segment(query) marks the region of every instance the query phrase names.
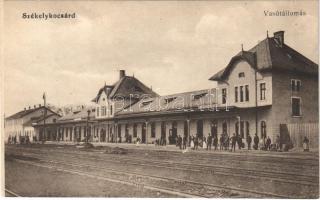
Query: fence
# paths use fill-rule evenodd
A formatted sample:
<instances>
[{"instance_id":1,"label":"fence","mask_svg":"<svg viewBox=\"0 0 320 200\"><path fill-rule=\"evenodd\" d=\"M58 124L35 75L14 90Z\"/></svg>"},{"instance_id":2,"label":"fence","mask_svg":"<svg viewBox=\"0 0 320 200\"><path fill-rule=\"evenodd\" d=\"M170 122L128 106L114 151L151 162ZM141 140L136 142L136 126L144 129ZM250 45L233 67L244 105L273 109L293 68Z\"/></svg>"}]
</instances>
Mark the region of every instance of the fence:
<instances>
[{"instance_id":1,"label":"fence","mask_svg":"<svg viewBox=\"0 0 320 200\"><path fill-rule=\"evenodd\" d=\"M309 139L310 143L309 144L310 148L318 148L319 146L319 130L318 123L297 123L293 124L281 124L281 126L286 126L286 128L290 137L291 142L292 142L294 147L301 147L302 149L303 141L303 140L305 136Z\"/></svg>"}]
</instances>

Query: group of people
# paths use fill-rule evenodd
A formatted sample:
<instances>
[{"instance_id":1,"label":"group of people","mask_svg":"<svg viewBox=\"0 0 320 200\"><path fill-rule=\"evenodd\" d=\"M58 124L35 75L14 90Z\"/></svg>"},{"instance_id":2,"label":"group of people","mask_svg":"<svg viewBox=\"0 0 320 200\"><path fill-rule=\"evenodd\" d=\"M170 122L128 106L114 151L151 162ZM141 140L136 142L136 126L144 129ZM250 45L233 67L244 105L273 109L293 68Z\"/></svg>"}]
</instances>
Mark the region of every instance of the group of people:
<instances>
[{"instance_id":1,"label":"group of people","mask_svg":"<svg viewBox=\"0 0 320 200\"><path fill-rule=\"evenodd\" d=\"M9 136L8 139L8 144L18 144L16 143L23 144L29 144L31 143L30 138L30 136L19 136L19 138L18 138L19 140L17 140L17 136ZM37 139L35 136L32 138L34 143L35 141L36 143Z\"/></svg>"},{"instance_id":2,"label":"group of people","mask_svg":"<svg viewBox=\"0 0 320 200\"><path fill-rule=\"evenodd\" d=\"M196 150L199 148L210 150L213 148L214 150L218 150L218 146L220 150L226 150L235 151L237 146L239 150L245 148L245 144L241 135L234 133L231 137L226 133L221 134L219 138L216 134L212 136L209 132L208 137L204 136L200 138L198 134L194 135L190 135L188 140L187 136L182 137L179 134L176 138L176 146L182 149L186 149L187 146L194 150ZM275 150L280 150L280 139L278 135L274 144L272 144L270 137L263 137L260 139L256 133L253 138L248 134L246 138L247 150L251 150L252 147L255 150L268 150L266 151ZM159 141L156 141L156 144L160 145Z\"/></svg>"}]
</instances>

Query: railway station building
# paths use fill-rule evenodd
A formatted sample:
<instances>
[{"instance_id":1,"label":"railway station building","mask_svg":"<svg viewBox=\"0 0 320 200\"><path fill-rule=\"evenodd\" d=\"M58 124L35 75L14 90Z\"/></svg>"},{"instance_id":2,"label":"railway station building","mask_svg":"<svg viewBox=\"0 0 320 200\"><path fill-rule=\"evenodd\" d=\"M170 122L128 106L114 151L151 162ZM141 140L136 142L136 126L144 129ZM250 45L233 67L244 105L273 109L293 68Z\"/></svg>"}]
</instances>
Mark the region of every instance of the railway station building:
<instances>
[{"instance_id":1,"label":"railway station building","mask_svg":"<svg viewBox=\"0 0 320 200\"><path fill-rule=\"evenodd\" d=\"M248 135L252 137L256 134L261 138L270 137L273 144L278 135L282 142L290 138L294 145L301 146L303 136L308 136L311 141L311 146L318 147L318 65L313 62L292 48L285 44L284 31L279 31L274 33L273 37L267 37L249 50L242 50L231 59L226 67L212 75L208 80L217 82L217 87L164 96L158 94L135 77L126 75L124 70L120 70L119 80L114 85L104 85L93 99L95 106L81 111L64 116L49 124L43 130L43 125L39 123L34 125L38 135L42 134L45 129L45 134L53 134L52 139L74 142L83 141L87 134L90 142L133 142L139 140L143 143L154 143L161 138L166 138L166 144L175 144L176 136L190 136L207 137L209 134L219 136L224 133L229 135L238 134L242 136L244 143Z\"/></svg>"}]
</instances>

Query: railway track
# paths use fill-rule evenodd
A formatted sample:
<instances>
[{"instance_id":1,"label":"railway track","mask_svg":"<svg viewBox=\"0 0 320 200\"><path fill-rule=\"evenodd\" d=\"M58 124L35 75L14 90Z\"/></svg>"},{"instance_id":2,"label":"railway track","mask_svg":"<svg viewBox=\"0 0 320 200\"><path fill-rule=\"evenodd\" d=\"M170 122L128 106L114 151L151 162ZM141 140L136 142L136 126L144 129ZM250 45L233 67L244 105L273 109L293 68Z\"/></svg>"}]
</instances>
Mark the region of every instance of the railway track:
<instances>
[{"instance_id":1,"label":"railway track","mask_svg":"<svg viewBox=\"0 0 320 200\"><path fill-rule=\"evenodd\" d=\"M85 168L89 168L99 170L107 170L108 173L113 172L117 172L119 176L141 176L150 177L154 179L156 177L148 175L133 172L129 173L118 169L95 166L89 163L85 164L82 160L89 160L95 162L103 162L106 164L111 162L116 163L120 163L126 165L146 166L159 169L164 168L174 170L185 170L190 172L194 172L198 171L199 173L208 172L202 168L197 169L195 166L187 163L181 163L166 161L162 163L164 161L153 161L149 159L137 159L135 156L128 159L126 157L104 154L103 159L97 155L97 152L90 152L74 151L70 152L57 150L29 149L28 148L28 152L31 152L29 156L38 157L42 162L46 162L46 157L48 160L49 156L53 156L54 160L49 160L48 163L52 164L56 162L56 164L67 166L72 166L78 168L80 167ZM215 187L215 189L228 190L233 192L246 194L245 196L251 195L260 196L270 197L272 195L269 193L263 193L255 191L247 190L243 188L233 188L223 187L215 185L211 185L210 187ZM265 174L266 177L256 174L255 178L259 178L261 179L268 178L269 174ZM193 181L193 183L199 185L208 187L207 183L202 183ZM271 194L275 197L284 197L289 198L289 196L276 194ZM179 180L170 180L175 182L186 183L186 180L177 179ZM57 160L54 156L70 161L72 163L68 163L62 160ZM208 167L212 168L212 165L201 165L198 167ZM223 174L224 172L213 170L218 173ZM315 184L310 184L314 186L318 186L317 182L313 183ZM293 183L300 184L304 182L300 182L290 182ZM242 174L245 178L248 174L248 173L246 174ZM166 177L164 177L157 177L162 179ZM230 177L235 175L229 174ZM79 161L80 158L80 163L75 161ZM276 176L272 179L275 180ZM24 152L27 149L23 149ZM43 156L39 156L40 153ZM116 180L119 178L113 178ZM166 182L170 182L169 180ZM188 181L191 182L192 185L192 181Z\"/></svg>"},{"instance_id":2,"label":"railway track","mask_svg":"<svg viewBox=\"0 0 320 200\"><path fill-rule=\"evenodd\" d=\"M246 176L251 177L254 175L258 174L259 177L268 179L272 178L277 179L282 178L284 181L288 177L292 177L299 180L299 179L306 180L314 178L318 179L317 175L300 174L303 169L291 172L286 171L282 172L277 169L276 172L274 168L270 170L253 169L255 170L241 167L228 167L228 165L224 165L210 164L212 165L193 163L191 164L187 162L175 162L169 161L162 159L161 161L152 159L145 159L137 158L136 156L128 158L125 158L121 156L115 156L104 154L104 159L96 157L88 157L87 159L106 162L106 158L110 162L118 162L122 161L122 163L127 164L133 164L137 165L158 167L171 168L177 168L183 170L193 170L212 173L213 171L216 173L223 173L227 175L231 172L240 176L243 172ZM79 156L88 155L93 154L86 152L69 152L63 151L63 155L59 156L71 155L72 158L76 158L75 154ZM46 151L45 150L41 152L45 155ZM57 153L62 151L51 151ZM318 184L318 182L314 182L314 184ZM39 151L36 152L39 154Z\"/></svg>"},{"instance_id":3,"label":"railway track","mask_svg":"<svg viewBox=\"0 0 320 200\"><path fill-rule=\"evenodd\" d=\"M132 158L126 159L127 158L118 157L115 159L109 159L107 160L99 158L93 158L87 157L84 161L82 157L71 155L61 155L58 157L65 159L63 160L68 160L72 159L81 160L81 162L87 162L88 160L96 162L98 161L106 164L115 163L119 163L125 165L131 165L147 167L158 168L160 169L163 168L171 170L181 170L186 171L190 173L204 173L220 175L246 178L268 180L275 181L283 183L287 183L304 185L309 186L318 186L318 181L317 177L311 176L304 176L296 174L276 172L272 172L255 170L249 170L241 168L220 166L214 165L200 165L196 164L180 163L164 161L158 161ZM26 156L30 156L35 157L41 159L45 159L49 156L40 156L36 154L30 154Z\"/></svg>"},{"instance_id":4,"label":"railway track","mask_svg":"<svg viewBox=\"0 0 320 200\"><path fill-rule=\"evenodd\" d=\"M102 180L109 181L156 191L160 191L165 193L172 194L182 197L216 197L211 193L218 192L225 192L227 191L235 196L242 197L258 197L281 198L294 198L287 195L275 194L268 192L261 192L253 190L238 188L227 186L216 185L180 179L156 176L147 175L140 173L135 173L123 171L113 168L102 167L72 162L61 162L52 160L42 161L38 163L27 161L15 160L18 162L35 166L40 167L48 168L63 172L85 176ZM159 186L159 182L162 182L161 186ZM86 172L90 170L90 173ZM209 193L205 192L209 191Z\"/></svg>"}]
</instances>

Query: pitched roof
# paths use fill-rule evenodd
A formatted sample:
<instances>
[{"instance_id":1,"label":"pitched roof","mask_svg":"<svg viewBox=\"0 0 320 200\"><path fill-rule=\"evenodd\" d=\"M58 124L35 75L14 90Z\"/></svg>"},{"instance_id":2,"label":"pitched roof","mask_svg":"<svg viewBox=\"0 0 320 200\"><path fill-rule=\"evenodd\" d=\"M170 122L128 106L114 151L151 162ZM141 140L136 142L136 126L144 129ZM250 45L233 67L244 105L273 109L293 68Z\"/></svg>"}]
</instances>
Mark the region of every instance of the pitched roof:
<instances>
[{"instance_id":1,"label":"pitched roof","mask_svg":"<svg viewBox=\"0 0 320 200\"><path fill-rule=\"evenodd\" d=\"M88 110L90 110L91 111L89 116L91 119L95 117L95 110L93 106L88 106L90 107L80 110L82 111L72 112L62 117L57 120L58 122L65 121L70 121L75 120L79 119L77 120L87 119L88 115Z\"/></svg>"},{"instance_id":2,"label":"pitched roof","mask_svg":"<svg viewBox=\"0 0 320 200\"><path fill-rule=\"evenodd\" d=\"M27 126L29 126L33 124L33 123L37 123L44 120L44 116L42 114L41 116L33 117L28 121L22 125ZM47 119L53 116L57 116L60 117L60 116L54 113L51 114L47 115L46 115L45 119Z\"/></svg>"},{"instance_id":3,"label":"pitched roof","mask_svg":"<svg viewBox=\"0 0 320 200\"><path fill-rule=\"evenodd\" d=\"M41 106L42 107L38 107L25 110L20 111L6 118L6 120L16 119L21 118L36 111L40 109L45 108L52 113L56 114L56 115L60 116L59 114L53 111L47 107Z\"/></svg>"},{"instance_id":4,"label":"pitched roof","mask_svg":"<svg viewBox=\"0 0 320 200\"><path fill-rule=\"evenodd\" d=\"M265 39L252 48L248 51L242 51L232 58L229 63L226 67L215 74L208 80L221 80L225 78L229 73L232 66L237 60L241 59L245 60L255 68L260 71L274 69L289 71L294 71L307 74L314 75L318 75L318 65L295 50L289 46L285 44L281 47L279 46L274 37L270 37Z\"/></svg>"},{"instance_id":5,"label":"pitched roof","mask_svg":"<svg viewBox=\"0 0 320 200\"><path fill-rule=\"evenodd\" d=\"M161 96L150 98L145 98L130 106L117 113L117 116L123 115L127 115L141 113L149 113L154 112L152 113L173 112L181 111L196 110L201 109L205 107L210 107L216 103L216 94L215 96L216 90L214 89L208 89L204 90L200 90L188 92L169 95L165 96Z\"/></svg>"},{"instance_id":6,"label":"pitched roof","mask_svg":"<svg viewBox=\"0 0 320 200\"><path fill-rule=\"evenodd\" d=\"M106 85L100 89L96 97L91 101L96 102L97 102L101 95L104 90L109 99L117 97L130 98L130 94L132 99L136 97L134 96L148 95L152 97L154 97L159 96L159 95L146 86L144 84L134 77L130 76L125 76L121 78L117 82L110 86L111 85Z\"/></svg>"}]
</instances>

